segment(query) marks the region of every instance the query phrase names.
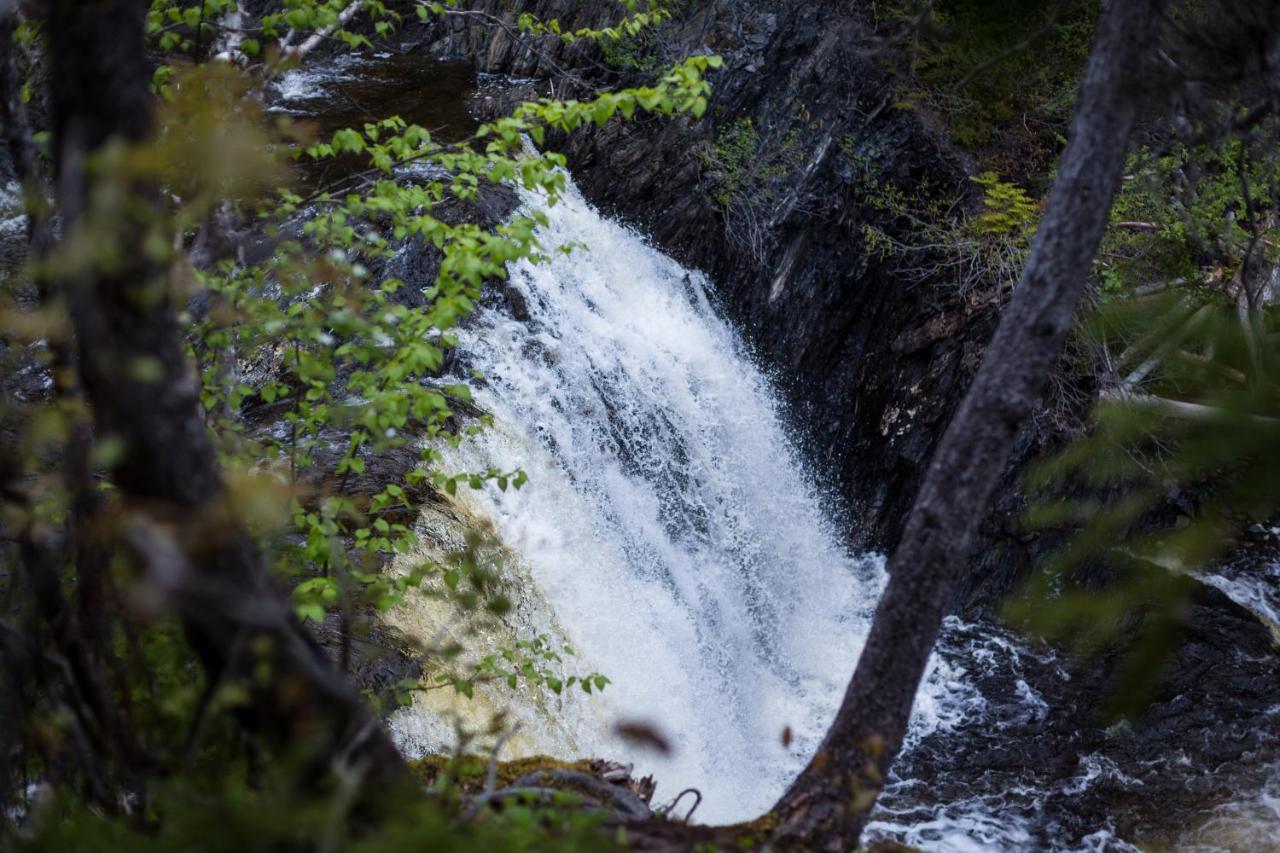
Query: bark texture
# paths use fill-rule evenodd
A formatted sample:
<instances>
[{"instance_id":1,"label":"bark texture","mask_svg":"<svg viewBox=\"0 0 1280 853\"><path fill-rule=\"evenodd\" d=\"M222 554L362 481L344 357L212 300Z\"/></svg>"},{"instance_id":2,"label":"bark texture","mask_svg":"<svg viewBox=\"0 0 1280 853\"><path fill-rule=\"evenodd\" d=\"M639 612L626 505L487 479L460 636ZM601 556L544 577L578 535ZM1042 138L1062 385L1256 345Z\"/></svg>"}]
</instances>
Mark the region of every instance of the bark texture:
<instances>
[{"instance_id":1,"label":"bark texture","mask_svg":"<svg viewBox=\"0 0 1280 853\"><path fill-rule=\"evenodd\" d=\"M1162 23L1163 0L1113 0L1101 23L1048 209L1009 307L1002 318L974 382L939 445L890 563L890 580L837 717L817 754L775 807L779 841L836 849L852 849L859 837L905 735L916 691L943 622L962 586L971 543L1008 461L1021 427L1033 413L1071 325L1122 174L1130 138L1140 108L1146 67Z\"/></svg>"},{"instance_id":2,"label":"bark texture","mask_svg":"<svg viewBox=\"0 0 1280 853\"><path fill-rule=\"evenodd\" d=\"M143 40L144 0L54 0L50 8L51 103L65 249L54 267L72 313L83 389L92 407L96 436L122 447L111 473L128 509L123 536L148 569L147 587L180 618L212 684L238 680L249 690L250 703L241 720L266 742L296 754L305 763L307 784L329 777L321 769L340 764L357 778L408 785L410 776L394 745L356 691L332 667L292 617L284 596L272 586L260 552L229 504L218 459L199 412L196 379L185 359L167 282L167 264L146 249L148 230L162 225L159 191L145 174L129 176L101 168L104 151L119 143L144 143L151 130L149 76Z\"/></svg>"}]
</instances>

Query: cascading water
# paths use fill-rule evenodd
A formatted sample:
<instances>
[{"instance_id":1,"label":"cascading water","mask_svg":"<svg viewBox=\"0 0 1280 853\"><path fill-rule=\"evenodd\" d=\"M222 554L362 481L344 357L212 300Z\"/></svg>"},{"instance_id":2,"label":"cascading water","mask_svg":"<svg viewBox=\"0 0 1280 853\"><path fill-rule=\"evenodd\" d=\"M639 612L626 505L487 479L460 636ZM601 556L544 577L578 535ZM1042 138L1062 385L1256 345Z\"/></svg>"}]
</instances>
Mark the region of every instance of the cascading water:
<instances>
[{"instance_id":1,"label":"cascading water","mask_svg":"<svg viewBox=\"0 0 1280 853\"><path fill-rule=\"evenodd\" d=\"M551 209L540 237L552 260L513 267L510 284L528 306L527 322L490 308L461 337L461 349L486 378L476 402L495 417L496 427L465 443L453 461L465 467L526 468L531 479L525 489L471 496L521 558L579 654L613 680L605 698L609 718L649 721L669 736L675 749L669 761L637 754L637 764L666 781L699 787L708 797L698 817L714 821L753 817L767 808L815 746L832 714L864 635L883 580L879 561L849 555L823 509L821 496L783 429L771 388L709 302L703 280L590 209L572 187L564 202ZM580 748L612 757L628 750L602 729L578 734ZM788 749L780 741L786 727L795 734ZM553 250L576 245L569 257Z\"/></svg>"},{"instance_id":2,"label":"cascading water","mask_svg":"<svg viewBox=\"0 0 1280 853\"><path fill-rule=\"evenodd\" d=\"M880 557L849 554L824 495L787 435L771 385L710 301L704 279L647 245L640 236L592 211L571 184L564 202L552 208L528 193L523 202L541 208L550 220L539 236L551 260L513 266L509 284L523 319L492 305L460 335L460 350L483 377L475 396L495 425L447 453L461 470L525 468L531 480L522 490L459 493L466 515L490 521L536 591L537 604L517 618L516 632L557 634L614 682L594 712L582 709L579 697L552 710L512 696L513 716L525 713L519 747L523 752L624 757L659 779L659 800L675 786L696 786L707 796L697 816L712 823L754 818L768 808L812 753L833 716L870 624L885 577ZM917 702L908 746L982 714L986 704L957 663L935 656ZM421 705L398 714L393 725L406 752L419 754L450 749L451 728L435 719L441 708ZM979 801L937 823L933 841L954 839L963 850L972 835L1019 839L1022 827L998 827ZM652 723L673 742L670 758L639 751L611 734L613 722ZM903 836L888 811L873 831ZM1044 701L1030 694L1022 698L1033 716ZM488 713L501 700L488 697L476 713Z\"/></svg>"},{"instance_id":3,"label":"cascading water","mask_svg":"<svg viewBox=\"0 0 1280 853\"><path fill-rule=\"evenodd\" d=\"M624 758L659 777L658 802L691 785L707 794L697 819L716 822L754 816L769 806L819 742L853 666L885 577L880 560L848 553L834 511L782 428L773 388L709 301L706 282L645 244L637 234L598 217L572 188L540 234L546 248L578 246L571 256L512 268L508 309L489 305L461 336L464 356L488 378L476 395L495 425L449 454L457 470L525 468L531 482L520 492L462 491L452 506L426 508L422 522L439 554L459 545L468 526L490 524L505 544L503 559L517 595L507 623L478 639L500 644L544 634L578 649L575 671L601 670L614 680L603 699L481 688L471 702L434 690L391 721L402 748L412 755L450 751L458 745L449 714L482 718L504 709L523 726L506 751ZM1271 830L1280 819L1280 706L1235 718L1230 697L1203 713L1204 734L1174 742L1099 726L1074 673L1050 652L1032 649L992 624L972 625L949 619L917 701L911 731L868 834L940 851L1035 849L1131 850L1117 824L1146 836L1152 824L1180 850L1273 849ZM360 103L405 97L426 122L440 124L413 71L382 59L357 57L283 80L276 109L323 118L347 85L388 77L390 92L370 91ZM1209 575L1204 579L1275 626L1275 568L1263 579L1249 566ZM619 720L653 722L674 742L671 758L637 750L611 733ZM417 602L390 617L401 628L430 637L458 619L439 603ZM1267 678L1267 666L1227 649L1245 688ZM794 733L789 748L780 743L784 727ZM1181 697L1168 704L1166 715L1179 713Z\"/></svg>"},{"instance_id":4,"label":"cascading water","mask_svg":"<svg viewBox=\"0 0 1280 853\"><path fill-rule=\"evenodd\" d=\"M493 427L445 453L458 470L526 469L531 481L522 491L460 492L453 519L423 519L437 541L457 546L465 525L491 523L503 542L519 595L499 642L544 635L576 647L580 666L601 671L613 680L602 701L577 696L549 707L545 698L481 689L470 709L433 692L393 718L393 730L407 754L441 753L457 747L450 714L470 711L474 722L505 709L523 726L507 750L629 758L660 781L659 798L691 785L707 795L697 818L714 823L754 817L768 808L816 748L857 659L885 578L882 559L848 552L832 506L786 434L772 386L709 300L705 280L646 244L638 234L598 216L570 183L564 202L552 208L530 193L522 201L545 212L550 223L539 234L551 261L512 267L510 282L528 318L489 305L461 335L460 351L487 379L477 390L477 403L495 418ZM386 75L400 92L402 69L359 55L284 76L275 108L341 125L346 116L319 109L332 94ZM963 681L964 668L935 657L918 701L910 740L948 729L980 712L984 699ZM391 616L396 626L429 639L457 617L437 602L420 602ZM673 742L671 757L638 751L611 733L617 721L651 722Z\"/></svg>"},{"instance_id":5,"label":"cascading water","mask_svg":"<svg viewBox=\"0 0 1280 853\"><path fill-rule=\"evenodd\" d=\"M522 490L460 492L457 506L468 518L492 523L526 589L510 625L513 636L550 634L578 649L579 664L605 672L613 681L602 700L576 695L551 706L527 696L487 692L481 701L450 706L479 718L505 707L522 726L516 752L625 758L659 779L658 801L689 785L706 795L697 818L716 823L753 818L768 808L819 744L860 650L885 579L882 559L848 553L828 501L786 434L771 385L710 301L705 281L589 207L571 184L564 201L553 208L529 193L522 200L549 218L539 236L550 259L512 267L506 307L490 304L459 337L464 359L483 375L475 396L495 424L447 453L459 470L525 468L531 480ZM1056 767L1026 760L1034 744L1071 741L1072 733L1052 729L1049 703L1031 684L1067 693L1070 676L1050 652L1031 652L1011 635L951 618L920 690L900 769L891 781L868 833L942 851L1002 850L1033 847L1134 850L1111 831L1109 813L1080 803L1097 786L1144 787L1102 752L1086 751ZM393 728L409 754L448 751L454 744L437 702L398 712ZM653 724L671 740L674 754L664 759L613 736L614 722L635 720ZM1009 759L978 773L982 759L1003 751Z\"/></svg>"}]
</instances>

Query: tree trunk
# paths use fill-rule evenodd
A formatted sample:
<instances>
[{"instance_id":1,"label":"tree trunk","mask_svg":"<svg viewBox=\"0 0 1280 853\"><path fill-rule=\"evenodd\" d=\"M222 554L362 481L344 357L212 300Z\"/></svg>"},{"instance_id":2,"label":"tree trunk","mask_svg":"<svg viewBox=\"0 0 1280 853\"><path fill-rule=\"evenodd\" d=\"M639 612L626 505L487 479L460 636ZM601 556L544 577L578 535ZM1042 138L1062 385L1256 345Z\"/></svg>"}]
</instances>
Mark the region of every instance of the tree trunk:
<instances>
[{"instance_id":1,"label":"tree trunk","mask_svg":"<svg viewBox=\"0 0 1280 853\"><path fill-rule=\"evenodd\" d=\"M943 621L959 591L975 531L987 511L989 499L1007 465L1017 435L1034 410L1071 325L1120 180L1157 35L1162 28L1164 0L1111 0L1102 20L1083 83L1071 133L1046 212L1017 287L969 391L935 453L890 565L890 580L877 610L871 632L836 718L816 755L774 808L779 843L830 849L854 849L905 735L915 695Z\"/></svg>"},{"instance_id":2,"label":"tree trunk","mask_svg":"<svg viewBox=\"0 0 1280 853\"><path fill-rule=\"evenodd\" d=\"M99 168L110 143L144 143L151 130L151 99L143 35L144 0L52 0L50 12L51 97L59 198L64 230L63 247L55 266L72 314L83 387L91 405L98 441L118 442L122 450L110 471L131 519L125 537L150 567L152 590L160 589L180 620L212 683L240 682L251 698L241 720L265 740L302 758L309 783L328 776L323 770L344 762L347 773L384 783L409 784L410 774L388 736L352 686L342 679L295 621L283 596L273 587L260 552L229 504L216 453L198 411L198 380L185 359L171 301L165 264L149 255L147 234L163 224L159 190L145 174L124 175Z\"/></svg>"}]
</instances>

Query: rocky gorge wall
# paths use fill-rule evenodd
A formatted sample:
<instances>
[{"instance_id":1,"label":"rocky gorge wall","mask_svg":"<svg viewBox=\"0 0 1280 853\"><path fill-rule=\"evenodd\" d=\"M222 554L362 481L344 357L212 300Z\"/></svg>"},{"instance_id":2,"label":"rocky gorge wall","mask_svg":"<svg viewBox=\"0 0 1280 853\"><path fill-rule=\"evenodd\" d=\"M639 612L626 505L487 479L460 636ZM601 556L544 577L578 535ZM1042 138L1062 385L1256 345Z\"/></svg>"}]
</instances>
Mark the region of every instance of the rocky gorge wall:
<instances>
[{"instance_id":1,"label":"rocky gorge wall","mask_svg":"<svg viewBox=\"0 0 1280 853\"><path fill-rule=\"evenodd\" d=\"M934 193L960 199L973 196L964 158L922 114L898 106L869 22L846 4L824 2L796 4L771 0L719 0L686 4L652 42L605 51L548 40L526 49L488 19L459 19L415 33L420 48L442 57L471 57L481 72L556 80L558 94L573 90L574 76L627 83L692 52L714 52L726 58L726 68L714 76L711 107L702 122L655 120L611 124L567 139L572 170L589 198L607 212L634 223L682 263L705 270L716 283L725 313L737 324L784 391L819 476L834 480L848 508L855 546L888 550L895 542L934 447L972 377L997 316L999 294L963 292L944 277L907 279L896 272L874 235L901 233L906 225L884 202L892 194ZM969 601L985 605L1028 565L1032 556L1016 529L1022 503L1011 474L978 546ZM609 5L557 0L512 4L494 0L480 8L510 23L523 10L573 26L600 26L616 12ZM1020 458L1025 459L1035 440L1028 432Z\"/></svg>"}]
</instances>

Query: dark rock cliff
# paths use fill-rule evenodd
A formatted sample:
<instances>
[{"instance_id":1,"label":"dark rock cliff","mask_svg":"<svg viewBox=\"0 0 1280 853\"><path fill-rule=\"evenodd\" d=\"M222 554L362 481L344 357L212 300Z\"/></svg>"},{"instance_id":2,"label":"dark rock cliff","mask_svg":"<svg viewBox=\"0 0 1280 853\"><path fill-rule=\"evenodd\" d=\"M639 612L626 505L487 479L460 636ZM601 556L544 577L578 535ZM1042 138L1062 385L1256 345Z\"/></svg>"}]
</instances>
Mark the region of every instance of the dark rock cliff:
<instances>
[{"instance_id":1,"label":"dark rock cliff","mask_svg":"<svg viewBox=\"0 0 1280 853\"><path fill-rule=\"evenodd\" d=\"M845 4L720 0L695 5L664 27L658 40L603 54L588 46L543 41L535 49L520 46L502 28L478 21L456 20L416 34L423 48L439 56L472 56L481 72L551 77L571 86L574 72L626 83L692 52L715 52L723 56L727 67L715 76L711 108L702 122L645 119L576 135L567 142L574 174L584 191L601 208L641 227L660 246L683 262L708 272L717 286L724 309L778 380L819 474L836 482L851 519L851 535L858 546L888 549L893 545L936 441L972 377L984 345L993 330L999 297L964 294L944 277L902 277L875 243L874 233L901 233L904 225L884 203L889 194L927 192L958 198L970 194L964 162L923 116L893 104L892 88L870 24ZM977 551L971 600L985 602L1030 561L1015 532L1020 503L1011 477ZM570 26L598 26L608 19L608 4L580 4L571 0L485 6L496 17L508 6L520 6Z\"/></svg>"}]
</instances>

